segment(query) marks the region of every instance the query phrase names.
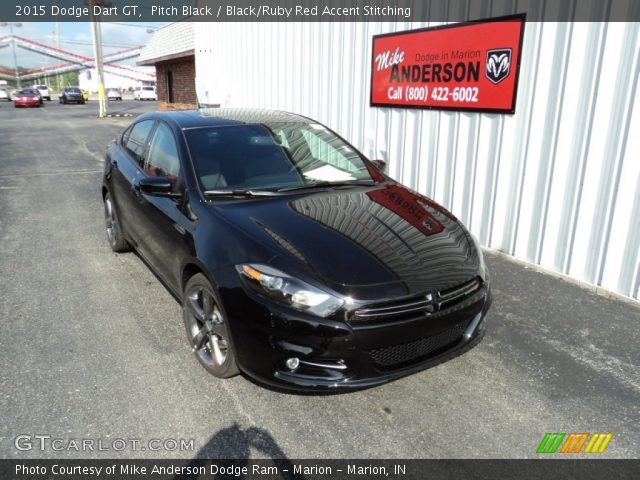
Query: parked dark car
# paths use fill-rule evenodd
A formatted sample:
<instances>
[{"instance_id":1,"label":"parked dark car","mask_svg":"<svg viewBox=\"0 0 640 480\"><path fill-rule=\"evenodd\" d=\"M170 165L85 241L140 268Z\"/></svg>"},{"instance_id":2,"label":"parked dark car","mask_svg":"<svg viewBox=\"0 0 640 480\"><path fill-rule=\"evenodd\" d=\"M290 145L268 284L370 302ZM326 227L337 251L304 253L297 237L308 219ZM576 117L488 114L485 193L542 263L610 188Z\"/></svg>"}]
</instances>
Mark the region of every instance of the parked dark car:
<instances>
[{"instance_id":1,"label":"parked dark car","mask_svg":"<svg viewBox=\"0 0 640 480\"><path fill-rule=\"evenodd\" d=\"M74 87L66 87L60 92L59 97L59 103L66 104L72 102L82 104L86 103L81 89Z\"/></svg>"},{"instance_id":2,"label":"parked dark car","mask_svg":"<svg viewBox=\"0 0 640 480\"><path fill-rule=\"evenodd\" d=\"M216 377L229 377L241 371L262 382L291 389L361 388L379 384L425 368L465 351L481 339L490 302L489 281L479 245L461 223L439 204L390 179L381 170L384 162L372 162L324 125L297 115L273 111L212 109L187 112L158 112L141 115L107 149L102 190L107 234L112 249L119 253L133 246L183 304L183 319L190 345L201 365Z\"/></svg>"}]
</instances>

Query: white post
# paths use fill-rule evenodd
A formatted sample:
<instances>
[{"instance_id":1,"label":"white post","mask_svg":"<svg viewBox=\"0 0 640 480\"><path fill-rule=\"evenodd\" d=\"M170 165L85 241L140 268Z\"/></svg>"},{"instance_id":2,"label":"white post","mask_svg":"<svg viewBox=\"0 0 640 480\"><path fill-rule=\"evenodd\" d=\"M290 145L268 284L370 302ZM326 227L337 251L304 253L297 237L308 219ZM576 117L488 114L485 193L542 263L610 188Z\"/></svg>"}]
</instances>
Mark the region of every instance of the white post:
<instances>
[{"instance_id":1,"label":"white post","mask_svg":"<svg viewBox=\"0 0 640 480\"><path fill-rule=\"evenodd\" d=\"M99 21L100 20L93 15L93 5L95 0L90 0L89 2L92 13L92 22L91 22L93 38L96 70L98 78L99 108L99 117L106 117L108 113L108 106L105 93L104 78L102 53L101 36L101 30Z\"/></svg>"}]
</instances>

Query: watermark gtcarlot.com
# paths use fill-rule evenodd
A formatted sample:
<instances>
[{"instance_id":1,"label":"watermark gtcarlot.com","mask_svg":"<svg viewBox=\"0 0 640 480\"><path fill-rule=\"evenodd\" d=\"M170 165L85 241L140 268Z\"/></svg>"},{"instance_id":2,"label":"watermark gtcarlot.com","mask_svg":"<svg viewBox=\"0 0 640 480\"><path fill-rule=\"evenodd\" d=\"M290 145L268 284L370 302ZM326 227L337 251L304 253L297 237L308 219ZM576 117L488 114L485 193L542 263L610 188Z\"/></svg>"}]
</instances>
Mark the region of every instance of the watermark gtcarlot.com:
<instances>
[{"instance_id":1,"label":"watermark gtcarlot.com","mask_svg":"<svg viewBox=\"0 0 640 480\"><path fill-rule=\"evenodd\" d=\"M14 437L14 447L20 451L46 451L105 452L139 451L158 452L177 452L194 450L194 439L176 439L172 438L158 439L157 438L145 440L137 438L61 438L46 434L21 434Z\"/></svg>"}]
</instances>

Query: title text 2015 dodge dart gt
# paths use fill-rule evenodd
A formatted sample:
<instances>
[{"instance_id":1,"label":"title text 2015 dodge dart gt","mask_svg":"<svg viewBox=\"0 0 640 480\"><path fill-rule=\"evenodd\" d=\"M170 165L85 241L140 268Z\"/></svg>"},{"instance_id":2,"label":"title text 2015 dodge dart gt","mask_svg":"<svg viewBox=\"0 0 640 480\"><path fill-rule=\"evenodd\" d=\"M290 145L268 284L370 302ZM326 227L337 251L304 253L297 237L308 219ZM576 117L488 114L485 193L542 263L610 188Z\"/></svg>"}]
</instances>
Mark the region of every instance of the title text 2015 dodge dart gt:
<instances>
[{"instance_id":1,"label":"title text 2015 dodge dart gt","mask_svg":"<svg viewBox=\"0 0 640 480\"><path fill-rule=\"evenodd\" d=\"M142 114L107 150L103 185L106 227L112 249L119 252L133 246L182 302L187 338L201 365L216 377L229 377L241 371L267 384L294 389L333 388L360 388L379 384L427 367L460 353L481 339L490 302L489 282L479 247L461 223L441 206L388 178L379 169L382 163L369 162L352 146L323 125L297 115L274 111L213 109L197 111Z\"/></svg>"}]
</instances>

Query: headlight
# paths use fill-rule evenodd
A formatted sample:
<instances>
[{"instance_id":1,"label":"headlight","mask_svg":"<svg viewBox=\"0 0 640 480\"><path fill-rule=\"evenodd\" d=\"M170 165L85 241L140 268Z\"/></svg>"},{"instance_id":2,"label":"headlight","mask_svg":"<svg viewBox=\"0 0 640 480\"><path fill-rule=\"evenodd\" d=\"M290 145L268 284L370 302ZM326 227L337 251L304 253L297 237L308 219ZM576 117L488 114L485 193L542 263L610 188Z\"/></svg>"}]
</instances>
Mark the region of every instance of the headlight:
<instances>
[{"instance_id":1,"label":"headlight","mask_svg":"<svg viewBox=\"0 0 640 480\"><path fill-rule=\"evenodd\" d=\"M236 266L238 273L249 280L248 282L253 288L275 300L290 306L295 309L311 313L321 317L327 317L336 311L344 304L344 300L338 298L315 287L271 267L257 264L244 264Z\"/></svg>"}]
</instances>

